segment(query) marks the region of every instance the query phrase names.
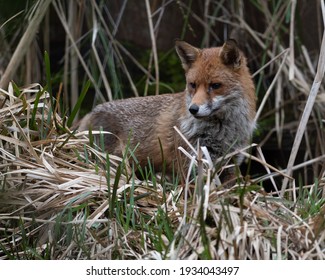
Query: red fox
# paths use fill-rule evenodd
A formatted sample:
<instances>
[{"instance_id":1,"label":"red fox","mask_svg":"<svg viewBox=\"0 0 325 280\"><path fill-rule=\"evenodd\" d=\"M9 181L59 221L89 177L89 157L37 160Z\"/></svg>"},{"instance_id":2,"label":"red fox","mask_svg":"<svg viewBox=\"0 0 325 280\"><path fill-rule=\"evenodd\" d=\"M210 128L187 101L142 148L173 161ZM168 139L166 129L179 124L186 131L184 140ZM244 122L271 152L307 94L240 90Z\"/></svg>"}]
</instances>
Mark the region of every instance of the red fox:
<instances>
[{"instance_id":1,"label":"red fox","mask_svg":"<svg viewBox=\"0 0 325 280\"><path fill-rule=\"evenodd\" d=\"M113 133L104 135L104 144L108 152L120 156L129 140L131 148L137 147L135 155L141 167L147 165L150 158L156 170L161 170L165 160L166 171L170 172L179 165L175 165L177 146L186 146L172 127L176 126L195 148L198 141L201 146L206 146L213 161L227 153L246 146L249 142L255 125L256 101L254 84L246 63L246 59L234 40L228 40L220 47L201 49L195 47L183 41L176 41L176 50L185 71L186 85L184 92L173 94L166 94L144 97L138 97L110 102L99 105L90 113L83 118L79 125L79 131L100 129ZM237 158L237 163L240 164L241 158Z\"/></svg>"}]
</instances>

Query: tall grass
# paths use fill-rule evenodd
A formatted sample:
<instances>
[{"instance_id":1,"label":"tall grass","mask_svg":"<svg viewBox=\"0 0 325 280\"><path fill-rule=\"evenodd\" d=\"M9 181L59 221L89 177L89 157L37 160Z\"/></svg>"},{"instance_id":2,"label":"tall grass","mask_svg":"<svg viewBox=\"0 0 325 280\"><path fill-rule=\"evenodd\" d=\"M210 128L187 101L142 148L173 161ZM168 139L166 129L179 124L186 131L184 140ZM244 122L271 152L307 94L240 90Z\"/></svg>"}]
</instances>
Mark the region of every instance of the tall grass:
<instances>
[{"instance_id":1,"label":"tall grass","mask_svg":"<svg viewBox=\"0 0 325 280\"><path fill-rule=\"evenodd\" d=\"M34 1L25 16L31 24L19 35L5 36L7 66L1 65L0 116L0 259L325 259L324 190L324 89L321 83L324 65L322 44L316 54L308 51L304 44L299 25L299 1L201 1L202 15L194 1L162 1L154 7L152 1L143 1L150 49L139 52L128 44L117 39L127 9L128 1L121 1L114 18L111 11L102 1ZM146 168L129 164L137 161L132 150L128 147L123 158L103 152L101 141L94 141L94 134L102 135L109 132L96 131L79 133L70 129L74 121L97 103L118 98L158 93L161 89L180 90L178 74L181 68L170 50L163 54L158 51L159 30L168 14L168 7L178 8L185 21L178 37L196 36L197 46L220 44L227 37L233 37L242 45L255 78L259 105L257 117L258 127L252 145L241 151L249 167L246 174L239 171L237 180L228 188L223 188L218 176L230 166L218 163L214 166L209 160L208 152L203 148L192 147L196 156L190 157L191 169L185 171L185 182L176 176L167 180L163 174L156 174L149 162ZM53 72L48 55L36 55L44 73L42 82L31 73L25 81L26 73L36 56L25 55L37 45L36 34L42 17L48 23L53 14L59 21L66 36L60 75ZM268 162L265 152L270 144L289 150L290 163L283 165ZM49 35L54 30L45 25L44 31L44 45L48 45ZM255 23L249 16L252 11L266 20ZM273 192L267 194L262 188L267 181L271 182ZM257 175L253 167L256 162L265 170ZM175 78L170 85L162 78L169 75ZM203 31L198 37L195 28L198 24ZM24 86L19 86L30 79L36 83ZM1 35L10 22L0 26ZM322 37L323 24L320 20L319 29ZM295 160L297 152L302 146L300 157ZM193 175L192 168L197 170L197 176ZM319 6L320 16L324 11Z\"/></svg>"}]
</instances>

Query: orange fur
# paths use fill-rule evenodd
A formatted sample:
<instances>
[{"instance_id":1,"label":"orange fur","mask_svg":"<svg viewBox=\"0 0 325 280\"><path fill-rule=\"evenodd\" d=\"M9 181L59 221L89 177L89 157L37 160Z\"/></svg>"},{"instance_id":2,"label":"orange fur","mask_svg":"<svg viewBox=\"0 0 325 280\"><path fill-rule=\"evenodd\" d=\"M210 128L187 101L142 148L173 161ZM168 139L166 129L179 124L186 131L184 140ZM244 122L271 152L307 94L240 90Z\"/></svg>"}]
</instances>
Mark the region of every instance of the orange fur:
<instances>
[{"instance_id":1,"label":"orange fur","mask_svg":"<svg viewBox=\"0 0 325 280\"><path fill-rule=\"evenodd\" d=\"M186 89L183 93L134 98L105 103L98 106L80 122L79 130L97 129L101 127L106 131L112 132L115 136L109 135L105 136L105 146L108 152L116 154L121 154L128 140L131 130L130 146L134 147L139 144L136 153L137 159L142 166L146 165L149 157L157 170L161 170L164 158L166 165L167 171L171 172L176 160L176 150L179 145L186 147L173 130L173 126L177 126L195 148L198 140L201 145L207 146L213 160L235 149L241 148L249 143L252 132L255 126L254 119L256 109L255 88L250 74L246 64L246 59L233 40L229 40L222 47L203 49L196 48L183 41L176 41L176 50L181 60L186 75ZM163 150L164 157L162 157L159 140ZM237 158L239 164L242 158Z\"/></svg>"}]
</instances>

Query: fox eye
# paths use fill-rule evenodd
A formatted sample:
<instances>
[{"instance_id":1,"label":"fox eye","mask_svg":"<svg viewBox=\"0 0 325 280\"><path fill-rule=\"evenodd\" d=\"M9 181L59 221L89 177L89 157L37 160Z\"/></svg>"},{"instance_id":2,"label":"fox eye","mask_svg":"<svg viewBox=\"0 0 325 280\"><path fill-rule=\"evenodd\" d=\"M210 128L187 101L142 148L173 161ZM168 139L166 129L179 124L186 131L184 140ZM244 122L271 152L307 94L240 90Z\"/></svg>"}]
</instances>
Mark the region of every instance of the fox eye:
<instances>
[{"instance_id":1,"label":"fox eye","mask_svg":"<svg viewBox=\"0 0 325 280\"><path fill-rule=\"evenodd\" d=\"M219 89L221 87L221 83L211 83L210 86L211 89L214 90Z\"/></svg>"},{"instance_id":2,"label":"fox eye","mask_svg":"<svg viewBox=\"0 0 325 280\"><path fill-rule=\"evenodd\" d=\"M196 83L191 82L190 84L189 82L189 84L192 89L196 89Z\"/></svg>"}]
</instances>

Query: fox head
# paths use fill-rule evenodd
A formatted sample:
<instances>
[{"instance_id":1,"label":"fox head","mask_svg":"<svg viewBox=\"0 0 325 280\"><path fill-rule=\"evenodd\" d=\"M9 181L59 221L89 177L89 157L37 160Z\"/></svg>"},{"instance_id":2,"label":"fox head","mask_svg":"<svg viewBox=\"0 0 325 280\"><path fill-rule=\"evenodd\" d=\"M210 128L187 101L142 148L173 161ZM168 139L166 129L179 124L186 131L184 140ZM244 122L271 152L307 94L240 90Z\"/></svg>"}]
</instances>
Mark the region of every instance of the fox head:
<instances>
[{"instance_id":1,"label":"fox head","mask_svg":"<svg viewBox=\"0 0 325 280\"><path fill-rule=\"evenodd\" d=\"M255 91L252 79L246 64L246 59L242 52L238 49L237 44L234 40L227 40L222 47L202 49L197 48L183 41L176 41L176 50L180 58L185 71L186 79L187 107L190 113L196 118L213 118L214 115L220 114L237 107L244 108L251 119L255 113ZM237 104L239 102L248 104Z\"/></svg>"}]
</instances>

